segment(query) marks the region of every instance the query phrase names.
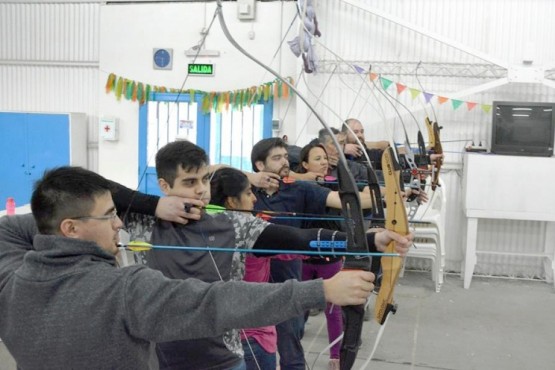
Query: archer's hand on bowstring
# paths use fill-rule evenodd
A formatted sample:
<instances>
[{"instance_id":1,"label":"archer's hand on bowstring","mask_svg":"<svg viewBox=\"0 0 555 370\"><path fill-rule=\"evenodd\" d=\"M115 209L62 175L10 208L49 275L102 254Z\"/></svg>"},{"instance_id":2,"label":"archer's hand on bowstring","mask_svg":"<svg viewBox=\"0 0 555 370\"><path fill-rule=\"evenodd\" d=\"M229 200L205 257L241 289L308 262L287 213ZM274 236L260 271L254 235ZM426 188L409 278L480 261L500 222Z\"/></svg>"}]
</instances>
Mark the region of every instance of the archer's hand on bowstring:
<instances>
[{"instance_id":1,"label":"archer's hand on bowstring","mask_svg":"<svg viewBox=\"0 0 555 370\"><path fill-rule=\"evenodd\" d=\"M329 279L324 280L323 284L325 297L326 301L340 306L351 305L357 305L364 304L374 288L375 275L371 272L359 270L350 270L348 271L341 271Z\"/></svg>"},{"instance_id":2,"label":"archer's hand on bowstring","mask_svg":"<svg viewBox=\"0 0 555 370\"><path fill-rule=\"evenodd\" d=\"M389 230L378 228L373 228L366 231L369 233L376 233L374 241L376 247L379 252L384 252L386 248L391 241L395 241L395 250L394 252L404 256L408 253L409 248L413 245L414 233L410 232L410 233L404 236L395 232Z\"/></svg>"},{"instance_id":3,"label":"archer's hand on bowstring","mask_svg":"<svg viewBox=\"0 0 555 370\"><path fill-rule=\"evenodd\" d=\"M254 173L246 173L250 183L254 186L259 188L266 189L275 190L279 188L279 182L280 178L278 174L267 172L258 172Z\"/></svg>"},{"instance_id":4,"label":"archer's hand on bowstring","mask_svg":"<svg viewBox=\"0 0 555 370\"><path fill-rule=\"evenodd\" d=\"M408 200L414 200L415 195L417 200L418 204L427 203L428 199L429 199L427 193L424 191L418 188L407 187L403 193L402 196L405 201Z\"/></svg>"},{"instance_id":5,"label":"archer's hand on bowstring","mask_svg":"<svg viewBox=\"0 0 555 370\"><path fill-rule=\"evenodd\" d=\"M156 217L164 220L182 224L186 224L191 220L199 220L201 216L202 208L205 205L203 201L196 199L186 198L175 196L166 196L159 199L155 212Z\"/></svg>"},{"instance_id":6,"label":"archer's hand on bowstring","mask_svg":"<svg viewBox=\"0 0 555 370\"><path fill-rule=\"evenodd\" d=\"M346 143L344 146L343 150L345 155L349 155L357 158L363 155L363 148L361 148L358 144Z\"/></svg>"},{"instance_id":7,"label":"archer's hand on bowstring","mask_svg":"<svg viewBox=\"0 0 555 370\"><path fill-rule=\"evenodd\" d=\"M318 178L323 178L326 174L314 172L308 171L310 172L300 172L290 171L289 177L295 180L306 181L317 181L320 179Z\"/></svg>"},{"instance_id":8,"label":"archer's hand on bowstring","mask_svg":"<svg viewBox=\"0 0 555 370\"><path fill-rule=\"evenodd\" d=\"M445 156L444 154L430 154L430 162L432 163L436 163L436 161L441 160L443 160Z\"/></svg>"}]
</instances>

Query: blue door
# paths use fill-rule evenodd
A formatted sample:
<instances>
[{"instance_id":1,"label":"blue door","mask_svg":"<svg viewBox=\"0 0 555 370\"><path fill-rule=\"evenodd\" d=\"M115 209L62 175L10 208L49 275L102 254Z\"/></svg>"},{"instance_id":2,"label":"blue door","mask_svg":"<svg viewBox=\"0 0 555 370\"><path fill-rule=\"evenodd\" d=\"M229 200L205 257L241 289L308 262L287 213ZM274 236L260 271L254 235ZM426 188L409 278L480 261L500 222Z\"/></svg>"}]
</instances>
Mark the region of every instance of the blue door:
<instances>
[{"instance_id":1,"label":"blue door","mask_svg":"<svg viewBox=\"0 0 555 370\"><path fill-rule=\"evenodd\" d=\"M8 197L13 197L17 206L29 204L34 183L41 178L46 169L68 164L70 159L69 150L69 115L57 114L17 113L1 112L0 117L0 136L3 141L3 149L0 153L0 173L2 177L0 184L0 209L5 209L5 202Z\"/></svg>"},{"instance_id":2,"label":"blue door","mask_svg":"<svg viewBox=\"0 0 555 370\"><path fill-rule=\"evenodd\" d=\"M0 209L5 209L5 204L8 197L13 197L16 202L16 206L28 203L30 188L27 145L26 134L25 114L19 113L0 113L0 131L2 140L3 148L0 152Z\"/></svg>"}]
</instances>

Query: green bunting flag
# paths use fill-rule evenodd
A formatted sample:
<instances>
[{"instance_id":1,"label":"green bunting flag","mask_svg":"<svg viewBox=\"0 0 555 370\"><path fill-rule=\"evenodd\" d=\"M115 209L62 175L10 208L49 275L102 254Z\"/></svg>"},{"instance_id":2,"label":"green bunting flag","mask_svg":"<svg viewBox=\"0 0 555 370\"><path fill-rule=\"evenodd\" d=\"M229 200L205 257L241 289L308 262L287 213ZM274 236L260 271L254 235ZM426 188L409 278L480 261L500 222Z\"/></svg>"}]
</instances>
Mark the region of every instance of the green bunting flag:
<instances>
[{"instance_id":1,"label":"green bunting flag","mask_svg":"<svg viewBox=\"0 0 555 370\"><path fill-rule=\"evenodd\" d=\"M452 105L454 110L458 109L463 102L464 101L459 100L451 99Z\"/></svg>"},{"instance_id":2,"label":"green bunting flag","mask_svg":"<svg viewBox=\"0 0 555 370\"><path fill-rule=\"evenodd\" d=\"M424 94L425 104L431 103L433 97L437 97L437 102L441 105L451 100L451 105L453 110L457 110L464 102L466 105L467 111L471 111L479 103L473 102L466 102L461 100L455 99L451 99L447 97L438 95L407 86L399 82L395 82L383 77L376 73L368 73L370 79L373 81L379 78L382 89L387 90L394 82L396 87L397 95L401 95L408 87L412 100L416 99L420 94ZM489 113L491 109L491 105L484 104L480 104L481 108L485 113Z\"/></svg>"},{"instance_id":3,"label":"green bunting flag","mask_svg":"<svg viewBox=\"0 0 555 370\"><path fill-rule=\"evenodd\" d=\"M386 79L382 77L380 77L380 81L382 86L384 90L387 90L392 83L393 81Z\"/></svg>"},{"instance_id":4,"label":"green bunting flag","mask_svg":"<svg viewBox=\"0 0 555 370\"><path fill-rule=\"evenodd\" d=\"M118 102L122 97L128 100L142 104L152 100L152 93L164 93L168 92L175 93L188 94L194 102L196 94L200 94L201 98L201 110L206 113L212 110L219 112L230 109L240 110L244 107L259 103L262 99L265 103L274 98L286 99L290 97L291 93L288 87L277 79L258 85L232 91L212 92L208 92L191 88L186 90L182 90L160 86L153 86L143 82L131 80L118 76L113 73L109 73L105 86L105 90L107 94L113 92ZM287 77L289 83L294 84L292 77Z\"/></svg>"}]
</instances>

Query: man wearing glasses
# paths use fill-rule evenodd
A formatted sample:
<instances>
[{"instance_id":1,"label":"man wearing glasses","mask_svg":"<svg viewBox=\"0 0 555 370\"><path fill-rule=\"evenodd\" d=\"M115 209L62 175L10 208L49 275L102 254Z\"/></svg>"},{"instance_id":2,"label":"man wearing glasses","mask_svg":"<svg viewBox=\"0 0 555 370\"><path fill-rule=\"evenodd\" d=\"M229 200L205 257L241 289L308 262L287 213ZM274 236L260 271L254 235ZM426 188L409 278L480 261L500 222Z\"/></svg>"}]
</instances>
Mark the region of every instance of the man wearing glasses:
<instances>
[{"instance_id":1,"label":"man wearing glasses","mask_svg":"<svg viewBox=\"0 0 555 370\"><path fill-rule=\"evenodd\" d=\"M229 328L253 327L274 324L313 308L324 308L326 300L339 305L364 303L373 288L373 274L352 271L325 281L289 282L282 284L248 284L241 282L218 282L210 284L195 279L173 280L166 278L159 272L139 265L116 269L118 233L123 224L117 216L108 181L95 173L79 168L63 167L48 172L36 185L31 202L33 215L8 216L0 220L0 336L21 369L149 369L150 343L219 335Z\"/></svg>"}]
</instances>

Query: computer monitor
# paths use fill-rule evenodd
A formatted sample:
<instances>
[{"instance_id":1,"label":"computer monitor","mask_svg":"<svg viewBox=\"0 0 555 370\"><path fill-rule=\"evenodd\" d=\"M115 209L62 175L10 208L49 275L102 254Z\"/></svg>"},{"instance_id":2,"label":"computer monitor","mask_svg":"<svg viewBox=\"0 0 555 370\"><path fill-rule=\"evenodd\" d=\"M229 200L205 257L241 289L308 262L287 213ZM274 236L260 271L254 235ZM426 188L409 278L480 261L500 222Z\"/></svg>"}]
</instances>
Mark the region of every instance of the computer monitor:
<instances>
[{"instance_id":1,"label":"computer monitor","mask_svg":"<svg viewBox=\"0 0 555 370\"><path fill-rule=\"evenodd\" d=\"M508 102L494 101L493 106L491 152L496 154L530 156L536 156L549 157L553 155L553 150L555 134L555 103Z\"/></svg>"}]
</instances>

